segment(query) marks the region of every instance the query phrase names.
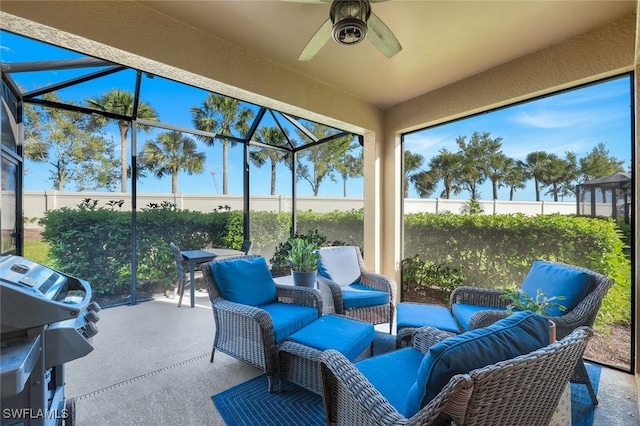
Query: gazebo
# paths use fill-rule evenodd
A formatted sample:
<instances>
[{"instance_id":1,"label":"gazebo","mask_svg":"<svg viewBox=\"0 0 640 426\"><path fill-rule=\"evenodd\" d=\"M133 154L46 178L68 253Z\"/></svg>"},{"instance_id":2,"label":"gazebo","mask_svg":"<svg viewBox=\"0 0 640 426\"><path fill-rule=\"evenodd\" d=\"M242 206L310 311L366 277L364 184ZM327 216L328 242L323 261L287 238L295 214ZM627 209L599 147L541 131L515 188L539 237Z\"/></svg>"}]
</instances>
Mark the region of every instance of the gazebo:
<instances>
[{"instance_id":1,"label":"gazebo","mask_svg":"<svg viewBox=\"0 0 640 426\"><path fill-rule=\"evenodd\" d=\"M595 217L610 217L616 220L623 220L625 224L630 224L631 186L631 178L630 173L619 172L614 174L594 179L580 184L576 186L577 212L578 215Z\"/></svg>"}]
</instances>

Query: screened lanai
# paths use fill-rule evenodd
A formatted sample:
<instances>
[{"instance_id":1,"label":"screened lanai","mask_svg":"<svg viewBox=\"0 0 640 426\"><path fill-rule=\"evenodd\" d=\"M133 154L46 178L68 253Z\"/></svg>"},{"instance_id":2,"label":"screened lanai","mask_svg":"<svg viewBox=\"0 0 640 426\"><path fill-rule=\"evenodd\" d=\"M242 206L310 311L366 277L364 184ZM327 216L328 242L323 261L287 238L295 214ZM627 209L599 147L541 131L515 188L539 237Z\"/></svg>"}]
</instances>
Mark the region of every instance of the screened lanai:
<instances>
[{"instance_id":1,"label":"screened lanai","mask_svg":"<svg viewBox=\"0 0 640 426\"><path fill-rule=\"evenodd\" d=\"M58 267L80 277L90 275L102 304L136 303L171 285L175 272L168 244L175 241L184 250L212 247L240 248L243 241L251 241L251 251L270 260L279 245L293 235L314 232L329 240L362 245L362 167L362 137L346 131L120 65L2 31L3 43L21 53L22 61L2 61L4 116L18 124L2 143L25 160L14 169L24 191L18 211L25 211L26 223L3 221L3 252L47 257L36 249L41 237L50 245L67 245L66 249L54 249L48 259ZM110 226L99 225L110 240L89 234L84 242L59 241L62 228L53 224L72 220L63 216L71 211L102 214ZM352 218L347 233L312 215L341 209ZM108 272L76 269L68 251L78 250L93 263L112 264ZM109 284L115 274L117 284ZM10 238L11 233L25 238Z\"/></svg>"},{"instance_id":2,"label":"screened lanai","mask_svg":"<svg viewBox=\"0 0 640 426\"><path fill-rule=\"evenodd\" d=\"M598 21L597 25L577 31L568 31L563 38L544 39L537 33L528 32L528 39L541 41L542 45L519 50L515 55L498 57L499 43L492 43L496 51L475 50L484 58L491 61L462 75L455 73L462 67L438 66L421 74L389 81L433 82L428 88L423 87L384 105L371 99L382 90L369 90L371 97L359 97L328 80L320 82L297 74L287 66L275 66L252 56L252 50L231 49L223 43L214 43L198 34L196 29L182 27L134 2L128 3L116 14L100 3L79 7L66 6L62 2L54 13L47 13L16 2L2 7L10 12L73 34L69 39L52 37L49 30L28 25L18 30L41 39L56 39L59 44L78 46L82 50L113 59L119 52L105 51L100 42L152 60L139 68L147 70L167 64L187 72L172 74L164 68L160 75L181 75L175 80L195 82L202 75L227 85L221 92L232 94L252 92L287 106L277 108L295 116L298 109L306 111L299 116L324 118L319 121L363 135L367 160L364 165L368 177L365 187L365 257L370 267L400 278L399 265L402 258L403 231L402 226L401 166L400 141L402 133L430 125L588 81L634 69L635 13L631 12L615 22ZM96 22L95 16L120 17L111 21L122 23L126 31L108 31L108 24L82 29L79 22ZM365 55L333 53L323 57L328 61L340 57L345 64L360 63ZM405 19L407 25L395 25L394 30L402 28L415 33L418 14L413 14L414 19ZM410 46L406 45L398 58L436 56L409 54ZM338 74L362 72L362 67L344 66ZM452 75L451 79L437 79L435 73L442 68ZM429 37L400 37L404 43L408 39L438 41ZM306 20L311 15L299 10L296 22ZM138 39L133 28L145 28L145 37ZM19 24L7 19L3 27L18 28ZM212 84L205 78L199 87L211 88ZM325 70L312 63L306 66L310 70ZM428 2L405 2L427 8ZM132 64L137 58L127 57L122 63ZM265 49L261 53L282 64ZM554 67L549 67L545 60L553 57ZM207 20L221 19L222 14L215 14ZM254 30L244 25L238 25L246 32ZM269 32L262 31L262 37L266 39ZM232 66L222 67L227 59ZM476 38L487 31L475 32ZM299 7L280 5L282 9ZM421 21L419 27L430 28ZM238 95L238 99L255 99ZM365 65L367 72L375 67ZM476 46L475 38L469 45ZM264 105L274 105L267 100ZM411 7L403 4L400 9ZM577 38L566 38L578 34ZM335 121L349 124L339 125Z\"/></svg>"}]
</instances>

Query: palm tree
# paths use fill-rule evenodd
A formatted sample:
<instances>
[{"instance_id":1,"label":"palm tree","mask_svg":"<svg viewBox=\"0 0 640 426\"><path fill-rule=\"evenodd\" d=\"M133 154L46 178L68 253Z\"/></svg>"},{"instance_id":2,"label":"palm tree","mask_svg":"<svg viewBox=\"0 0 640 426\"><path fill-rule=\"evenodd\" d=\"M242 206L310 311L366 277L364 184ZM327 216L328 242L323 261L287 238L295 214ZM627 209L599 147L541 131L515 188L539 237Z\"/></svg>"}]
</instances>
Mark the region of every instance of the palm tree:
<instances>
[{"instance_id":1,"label":"palm tree","mask_svg":"<svg viewBox=\"0 0 640 426\"><path fill-rule=\"evenodd\" d=\"M288 156L288 152L279 149L259 148L250 152L250 159L255 166L262 167L268 161L270 162L271 172L271 183L270 194L275 196L276 186L276 173L277 163L285 161ZM269 145L280 147L288 147L288 142L286 136L278 127L263 127L258 130L256 137L256 141Z\"/></svg>"},{"instance_id":2,"label":"palm tree","mask_svg":"<svg viewBox=\"0 0 640 426\"><path fill-rule=\"evenodd\" d=\"M514 160L511 165L505 172L503 179L504 184L508 186L510 191L509 198L510 202L514 200L514 196L517 189L524 189L526 186L525 181L527 180L528 176L521 163Z\"/></svg>"},{"instance_id":3,"label":"palm tree","mask_svg":"<svg viewBox=\"0 0 640 426\"><path fill-rule=\"evenodd\" d=\"M195 141L179 132L175 131L160 133L155 141L148 140L144 145L139 156L139 161L158 178L162 178L166 175L171 175L172 181L172 193L177 193L178 187L178 172L184 171L191 175L195 173L202 173L204 170L205 158L205 154L201 152L196 152L197 145Z\"/></svg>"},{"instance_id":4,"label":"palm tree","mask_svg":"<svg viewBox=\"0 0 640 426\"><path fill-rule=\"evenodd\" d=\"M498 199L498 189L506 183L507 173L513 168L515 161L511 158L508 157L501 152L492 154L487 158L487 162L485 166L485 172L492 184L492 193L494 201Z\"/></svg>"},{"instance_id":5,"label":"palm tree","mask_svg":"<svg viewBox=\"0 0 640 426\"><path fill-rule=\"evenodd\" d=\"M528 154L525 162L521 162L521 164L528 176L534 179L536 197L536 201L541 201L540 188L541 183L544 177L545 172L550 160L550 154L543 151L535 151Z\"/></svg>"},{"instance_id":6,"label":"palm tree","mask_svg":"<svg viewBox=\"0 0 640 426\"><path fill-rule=\"evenodd\" d=\"M97 110L121 115L123 116L132 117L134 112L134 97L133 93L123 90L113 89L101 96L87 99L87 104L91 107ZM132 121L123 119L118 121L121 139L121 192L127 192L127 136ZM139 101L136 118L150 120L158 120L158 115L154 108L145 102ZM101 116L94 116L93 119L96 124L103 126L107 124L108 118ZM149 126L141 125L137 127L147 132L151 129Z\"/></svg>"},{"instance_id":7,"label":"palm tree","mask_svg":"<svg viewBox=\"0 0 640 426\"><path fill-rule=\"evenodd\" d=\"M445 149L441 149L438 155L432 158L429 163L429 173L431 173L436 181L442 180L444 188L440 198L450 199L452 194L457 194L462 190L458 180L464 163L464 157L459 153L454 153Z\"/></svg>"},{"instance_id":8,"label":"palm tree","mask_svg":"<svg viewBox=\"0 0 640 426\"><path fill-rule=\"evenodd\" d=\"M203 131L214 133L221 136L221 140L223 153L223 194L228 194L228 144L235 145L237 141L223 136L232 137L234 132L238 132L242 135L246 134L249 128L249 121L253 118L254 112L247 107L243 107L240 100L235 99L214 93L210 93L207 98L203 101L200 107L195 106L191 107L192 120L196 129ZM215 138L203 136L197 136L209 146L213 146L215 142Z\"/></svg>"},{"instance_id":9,"label":"palm tree","mask_svg":"<svg viewBox=\"0 0 640 426\"><path fill-rule=\"evenodd\" d=\"M404 198L408 198L409 186L409 182L415 183L414 184L418 190L416 183L415 176L420 174L422 172L420 168L424 162L424 158L421 154L413 153L409 150L405 150L403 155L404 159L403 164L404 171L403 186L403 194Z\"/></svg>"}]
</instances>

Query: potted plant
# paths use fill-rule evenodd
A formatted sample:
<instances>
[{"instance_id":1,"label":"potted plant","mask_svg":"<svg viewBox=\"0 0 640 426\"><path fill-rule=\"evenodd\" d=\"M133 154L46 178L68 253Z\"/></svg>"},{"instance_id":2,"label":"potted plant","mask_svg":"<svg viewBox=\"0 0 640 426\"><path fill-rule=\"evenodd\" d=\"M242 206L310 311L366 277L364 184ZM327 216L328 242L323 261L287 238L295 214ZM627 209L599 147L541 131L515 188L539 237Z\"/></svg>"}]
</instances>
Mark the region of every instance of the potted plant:
<instances>
[{"instance_id":1,"label":"potted plant","mask_svg":"<svg viewBox=\"0 0 640 426\"><path fill-rule=\"evenodd\" d=\"M315 242L311 242L301 238L291 238L288 242L290 246L287 257L287 261L292 271L294 284L298 286L309 287L315 286L316 278L316 274L320 258L318 251L319 247Z\"/></svg>"},{"instance_id":2,"label":"potted plant","mask_svg":"<svg viewBox=\"0 0 640 426\"><path fill-rule=\"evenodd\" d=\"M558 296L548 297L541 289L537 289L535 300L529 295L524 293L518 288L505 289L505 293L500 297L511 302L506 308L508 313L510 314L515 310L521 311L528 310L540 315L548 316L548 310L553 307L557 308L561 311L565 311L566 307L554 301L557 300L565 300L565 296ZM551 331L551 342L555 341L555 324L553 321L549 320Z\"/></svg>"}]
</instances>

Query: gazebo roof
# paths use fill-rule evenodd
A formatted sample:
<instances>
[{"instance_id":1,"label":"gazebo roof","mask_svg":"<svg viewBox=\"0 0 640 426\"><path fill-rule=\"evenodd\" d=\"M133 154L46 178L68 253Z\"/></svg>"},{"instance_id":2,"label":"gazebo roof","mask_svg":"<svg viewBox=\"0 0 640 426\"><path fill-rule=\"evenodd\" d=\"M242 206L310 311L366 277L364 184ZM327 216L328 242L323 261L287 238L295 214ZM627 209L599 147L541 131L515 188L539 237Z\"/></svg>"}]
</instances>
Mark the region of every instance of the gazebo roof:
<instances>
[{"instance_id":1,"label":"gazebo roof","mask_svg":"<svg viewBox=\"0 0 640 426\"><path fill-rule=\"evenodd\" d=\"M631 183L631 177L630 173L618 172L617 173L610 175L593 179L583 183L579 186L588 187L608 187L625 188L629 188Z\"/></svg>"}]
</instances>

